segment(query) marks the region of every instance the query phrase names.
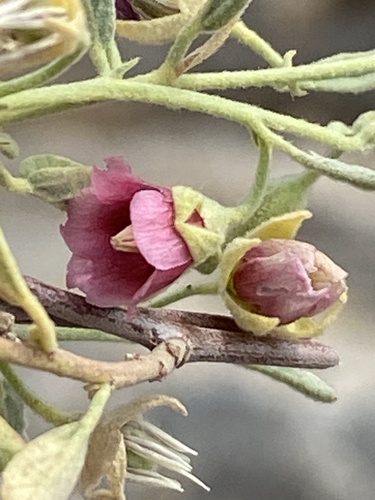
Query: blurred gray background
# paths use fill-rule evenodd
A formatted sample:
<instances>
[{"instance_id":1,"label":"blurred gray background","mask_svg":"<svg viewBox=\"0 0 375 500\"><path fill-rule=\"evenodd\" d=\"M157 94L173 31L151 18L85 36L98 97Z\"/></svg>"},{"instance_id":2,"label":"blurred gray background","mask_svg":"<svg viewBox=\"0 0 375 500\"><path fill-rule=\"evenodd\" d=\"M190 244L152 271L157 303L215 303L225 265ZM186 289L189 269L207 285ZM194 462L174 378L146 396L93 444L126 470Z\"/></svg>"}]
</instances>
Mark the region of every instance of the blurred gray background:
<instances>
[{"instance_id":1,"label":"blurred gray background","mask_svg":"<svg viewBox=\"0 0 375 500\"><path fill-rule=\"evenodd\" d=\"M117 393L110 405L127 401L140 394L163 393L179 397L187 406L191 415L186 419L167 410L156 411L149 418L201 453L194 461L195 473L213 488L209 494L186 482L185 500L372 500L375 496L375 312L374 308L375 238L375 211L374 194L360 191L346 185L323 179L312 190L309 206L316 216L304 226L300 237L315 244L349 272L350 300L345 312L323 339L339 350L342 362L340 366L320 374L338 390L339 401L331 405L315 403L264 376L231 366L201 364L187 365L161 383L148 384ZM103 165L103 158L110 155L124 155L137 173L151 182L192 185L225 204L236 204L245 193L254 173L256 151L245 130L234 124L186 112L173 112L151 106L128 103L100 105L13 126L8 129L21 144L21 159L35 153L52 153L64 155L87 164ZM246 21L282 53L297 48L296 64L342 51L367 50L375 46L375 2L360 0L254 0L246 15ZM59 224L64 221L64 215L35 199L16 196L0 191L0 220L23 272L63 287L65 268L69 254L59 234ZM373 108L374 91L358 96L323 94L294 99L267 89L225 93L232 97L325 123L332 119L340 119L350 123L363 111ZM83 410L87 403L79 383L25 370L19 370L34 390L67 410ZM244 68L265 66L248 50L231 41L203 67L207 70ZM162 60L166 47L145 48L135 44L120 43L125 58L141 54L143 70L155 66ZM68 345L74 352L109 360L121 360L124 355L123 349L103 344ZM178 307L211 312L225 311L218 300L198 298L179 303ZM178 493L130 488L128 497L144 500L152 496L164 500L178 498ZM273 165L273 176L299 171L300 167L276 152ZM93 72L90 62L86 59L66 75L65 81L89 77ZM29 414L29 434L35 435L48 428L39 418ZM360 158L346 155L346 159L369 166L374 166L375 154Z\"/></svg>"}]
</instances>

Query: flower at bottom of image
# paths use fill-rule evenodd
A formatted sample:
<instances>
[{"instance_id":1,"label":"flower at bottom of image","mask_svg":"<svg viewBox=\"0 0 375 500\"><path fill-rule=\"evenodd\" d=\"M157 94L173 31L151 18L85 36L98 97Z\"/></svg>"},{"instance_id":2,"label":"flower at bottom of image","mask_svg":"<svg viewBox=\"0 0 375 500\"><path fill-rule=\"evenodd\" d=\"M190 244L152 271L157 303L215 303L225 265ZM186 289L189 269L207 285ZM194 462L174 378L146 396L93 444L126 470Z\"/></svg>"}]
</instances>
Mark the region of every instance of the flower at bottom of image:
<instances>
[{"instance_id":1,"label":"flower at bottom of image","mask_svg":"<svg viewBox=\"0 0 375 500\"><path fill-rule=\"evenodd\" d=\"M112 498L125 499L124 489L127 483L131 482L146 486L170 489L180 492L184 491L180 482L165 475L164 470L189 479L207 491L211 491L209 487L191 473L193 469L189 455L197 457L198 453L156 426L146 421L143 416L144 412L160 406L167 406L185 416L187 415L186 408L175 398L163 395L142 398L116 408L105 415L91 436L85 464L82 473L79 488L82 494L89 500L96 498Z\"/></svg>"}]
</instances>

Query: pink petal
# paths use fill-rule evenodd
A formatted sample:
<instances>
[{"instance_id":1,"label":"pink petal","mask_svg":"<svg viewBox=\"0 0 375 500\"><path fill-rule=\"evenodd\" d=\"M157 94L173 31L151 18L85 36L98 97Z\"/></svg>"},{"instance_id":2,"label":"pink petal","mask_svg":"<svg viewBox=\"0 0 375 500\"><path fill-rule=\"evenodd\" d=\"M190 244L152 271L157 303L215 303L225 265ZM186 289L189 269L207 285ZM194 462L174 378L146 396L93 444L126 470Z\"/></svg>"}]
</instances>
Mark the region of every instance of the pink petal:
<instances>
[{"instance_id":1,"label":"pink petal","mask_svg":"<svg viewBox=\"0 0 375 500\"><path fill-rule=\"evenodd\" d=\"M269 239L262 241L261 244L255 247L245 255L245 259L252 259L256 257L265 257L274 255L280 252L289 251L290 254L296 255L303 265L307 272L311 272L316 270L315 258L317 250L313 245L303 242L293 240L279 239Z\"/></svg>"},{"instance_id":2,"label":"pink petal","mask_svg":"<svg viewBox=\"0 0 375 500\"><path fill-rule=\"evenodd\" d=\"M68 203L68 219L65 225L61 227L61 233L73 254L68 265L67 284L70 288L77 287L85 293L89 302L105 307L129 304L133 309L136 304L168 285L180 276L192 264L192 259L184 241L174 228L174 211L170 189L157 186L151 186L130 173L130 167L120 156L107 159L107 170L94 169L91 188L84 189L79 196ZM111 244L111 238L132 224L130 212L137 228L136 242L141 253L116 251Z\"/></svg>"},{"instance_id":3,"label":"pink petal","mask_svg":"<svg viewBox=\"0 0 375 500\"><path fill-rule=\"evenodd\" d=\"M88 301L89 302L102 307L125 305L133 301L134 296L153 274L154 268L145 261L140 254L117 252L113 250L110 260L107 254L104 259L96 260L92 260L73 255L68 265L67 284L69 288L78 288L85 293Z\"/></svg>"},{"instance_id":4,"label":"pink petal","mask_svg":"<svg viewBox=\"0 0 375 500\"><path fill-rule=\"evenodd\" d=\"M101 203L108 204L129 203L134 194L141 189L149 188L150 186L138 177L133 175L129 166L122 157L113 157L106 159L106 170L95 168L93 169L92 180L94 191Z\"/></svg>"},{"instance_id":5,"label":"pink petal","mask_svg":"<svg viewBox=\"0 0 375 500\"><path fill-rule=\"evenodd\" d=\"M257 257L250 259L247 256L247 261L240 265L234 276L233 282L238 295L241 299L258 302L260 297L269 297L275 295L282 295L308 292L311 288L311 282L300 260L287 251L268 257Z\"/></svg>"},{"instance_id":6,"label":"pink petal","mask_svg":"<svg viewBox=\"0 0 375 500\"><path fill-rule=\"evenodd\" d=\"M131 218L134 236L137 246L139 250L146 260L158 270L167 270L191 264L193 260L186 244L184 240L176 230L174 226L174 211L172 198L170 192L163 194L154 190L143 190L135 194L130 205Z\"/></svg>"},{"instance_id":7,"label":"pink petal","mask_svg":"<svg viewBox=\"0 0 375 500\"><path fill-rule=\"evenodd\" d=\"M75 254L84 257L101 259L104 251L105 247L109 246L110 237L116 234L130 223L129 206L129 202L119 203L112 205L105 205L100 203L92 188L88 188L83 190L80 196L72 200L68 204L68 220L60 229L62 235L70 250Z\"/></svg>"},{"instance_id":8,"label":"pink petal","mask_svg":"<svg viewBox=\"0 0 375 500\"><path fill-rule=\"evenodd\" d=\"M129 303L131 305L135 305L149 297L159 291L173 282L177 279L189 268L190 264L188 263L172 269L165 271L155 270L149 278L137 292Z\"/></svg>"}]
</instances>

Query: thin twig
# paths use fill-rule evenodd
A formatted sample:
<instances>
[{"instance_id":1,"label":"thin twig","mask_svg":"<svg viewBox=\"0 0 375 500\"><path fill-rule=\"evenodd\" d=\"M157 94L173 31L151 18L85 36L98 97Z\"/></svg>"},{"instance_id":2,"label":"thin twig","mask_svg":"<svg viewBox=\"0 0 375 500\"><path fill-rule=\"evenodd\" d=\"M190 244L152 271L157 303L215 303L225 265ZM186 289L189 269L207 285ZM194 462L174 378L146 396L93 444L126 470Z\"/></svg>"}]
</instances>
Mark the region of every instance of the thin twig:
<instances>
[{"instance_id":1,"label":"thin twig","mask_svg":"<svg viewBox=\"0 0 375 500\"><path fill-rule=\"evenodd\" d=\"M187 352L186 343L181 339L173 339L161 344L146 356L135 355L133 359L121 362L104 362L85 358L58 348L51 356L34 346L16 342L0 337L0 359L12 363L22 366L32 368L92 384L110 383L115 388L131 386L146 381L159 380L165 377L181 364Z\"/></svg>"},{"instance_id":2,"label":"thin twig","mask_svg":"<svg viewBox=\"0 0 375 500\"><path fill-rule=\"evenodd\" d=\"M38 414L48 422L49 422L56 426L75 421L79 419L80 415L79 413L72 414L58 409L46 402L42 400L37 396L25 385L23 381L12 368L9 364L3 361L0 361L0 371L2 374L18 395L34 412Z\"/></svg>"},{"instance_id":3,"label":"thin twig","mask_svg":"<svg viewBox=\"0 0 375 500\"><path fill-rule=\"evenodd\" d=\"M54 321L61 326L77 326L97 329L137 343L149 349L173 338L181 338L187 343L191 351L189 361L203 361L284 366L304 368L328 368L338 364L339 358L336 352L329 346L307 339L296 340L275 338L270 336L257 337L248 332L241 331L231 317L163 309L155 310L142 308L134 319L128 319L126 310L119 308L100 308L87 303L84 297L43 283L33 278L26 278L29 287L44 306ZM13 313L19 323L28 320L21 310L0 301L0 309ZM0 350L0 360L2 355Z\"/></svg>"}]
</instances>

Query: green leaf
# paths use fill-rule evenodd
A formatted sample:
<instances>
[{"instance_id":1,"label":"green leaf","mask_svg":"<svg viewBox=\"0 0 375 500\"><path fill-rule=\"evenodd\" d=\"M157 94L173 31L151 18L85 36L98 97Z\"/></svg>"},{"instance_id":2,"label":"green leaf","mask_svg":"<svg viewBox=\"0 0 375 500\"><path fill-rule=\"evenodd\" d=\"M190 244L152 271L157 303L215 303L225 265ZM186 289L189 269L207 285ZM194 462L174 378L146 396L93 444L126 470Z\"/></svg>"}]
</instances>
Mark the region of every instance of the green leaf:
<instances>
[{"instance_id":1,"label":"green leaf","mask_svg":"<svg viewBox=\"0 0 375 500\"><path fill-rule=\"evenodd\" d=\"M68 168L66 167L75 168L86 166L69 158L57 155L49 154L37 154L39 155L34 155L27 158L20 163L19 169L21 176L27 178L34 174L35 172L46 169L51 169Z\"/></svg>"},{"instance_id":2,"label":"green leaf","mask_svg":"<svg viewBox=\"0 0 375 500\"><path fill-rule=\"evenodd\" d=\"M29 289L23 277L15 259L0 227L0 298L2 298L10 304L22 307L29 316L34 321L34 325L30 329L29 339L38 344L42 349L50 354L58 347L54 326L54 324L43 307Z\"/></svg>"},{"instance_id":3,"label":"green leaf","mask_svg":"<svg viewBox=\"0 0 375 500\"><path fill-rule=\"evenodd\" d=\"M370 73L355 77L344 77L313 81L305 81L301 84L303 88L309 91L324 92L347 93L357 94L372 91L375 89L375 79L373 73Z\"/></svg>"},{"instance_id":4,"label":"green leaf","mask_svg":"<svg viewBox=\"0 0 375 500\"><path fill-rule=\"evenodd\" d=\"M0 471L2 471L7 464L12 458L16 454L26 447L26 444L22 438L9 424L4 418L0 416Z\"/></svg>"},{"instance_id":5,"label":"green leaf","mask_svg":"<svg viewBox=\"0 0 375 500\"><path fill-rule=\"evenodd\" d=\"M202 28L206 31L216 31L228 24L236 15L242 13L253 0L209 0L202 13L201 22Z\"/></svg>"},{"instance_id":6,"label":"green leaf","mask_svg":"<svg viewBox=\"0 0 375 500\"><path fill-rule=\"evenodd\" d=\"M293 157L306 167L333 179L349 183L359 188L367 190L375 190L375 170L361 166L348 164L339 160L324 157L312 151L305 153L301 151Z\"/></svg>"},{"instance_id":7,"label":"green leaf","mask_svg":"<svg viewBox=\"0 0 375 500\"><path fill-rule=\"evenodd\" d=\"M92 21L95 26L95 30L103 46L105 47L113 40L115 33L115 23L116 19L115 2L112 0L91 0L91 6L93 17Z\"/></svg>"},{"instance_id":8,"label":"green leaf","mask_svg":"<svg viewBox=\"0 0 375 500\"><path fill-rule=\"evenodd\" d=\"M296 368L279 367L260 365L244 365L245 368L262 373L278 381L288 385L308 397L314 400L327 403L333 402L337 400L337 395L334 389L313 373Z\"/></svg>"},{"instance_id":9,"label":"green leaf","mask_svg":"<svg viewBox=\"0 0 375 500\"><path fill-rule=\"evenodd\" d=\"M81 190L91 184L91 179L92 167L81 164L65 157L48 154L42 154L29 157L20 163L20 173L29 182L33 189L33 194L47 202L56 203L71 199L78 195Z\"/></svg>"},{"instance_id":10,"label":"green leaf","mask_svg":"<svg viewBox=\"0 0 375 500\"><path fill-rule=\"evenodd\" d=\"M306 204L306 197L308 190L317 179L318 175L314 172L305 172L301 174L285 176L279 179L273 179L270 184L260 206L247 222L242 234L256 227L265 221L273 217L305 208Z\"/></svg>"},{"instance_id":11,"label":"green leaf","mask_svg":"<svg viewBox=\"0 0 375 500\"><path fill-rule=\"evenodd\" d=\"M3 418L11 425L14 430L20 434L23 434L26 428L25 411L25 406L23 401L20 397L14 390L7 380L3 379L0 383L0 413Z\"/></svg>"},{"instance_id":12,"label":"green leaf","mask_svg":"<svg viewBox=\"0 0 375 500\"><path fill-rule=\"evenodd\" d=\"M0 229L0 297L10 304L20 306L25 302L31 292L29 290L18 267L15 259L9 247L1 228Z\"/></svg>"},{"instance_id":13,"label":"green leaf","mask_svg":"<svg viewBox=\"0 0 375 500\"><path fill-rule=\"evenodd\" d=\"M74 488L84 463L90 436L99 421L105 405L110 395L111 390L109 385L103 385L95 395L88 411L80 421L58 427L51 430L31 441L18 453L12 459L6 467L3 473L3 482L1 492L2 500L67 500Z\"/></svg>"}]
</instances>

